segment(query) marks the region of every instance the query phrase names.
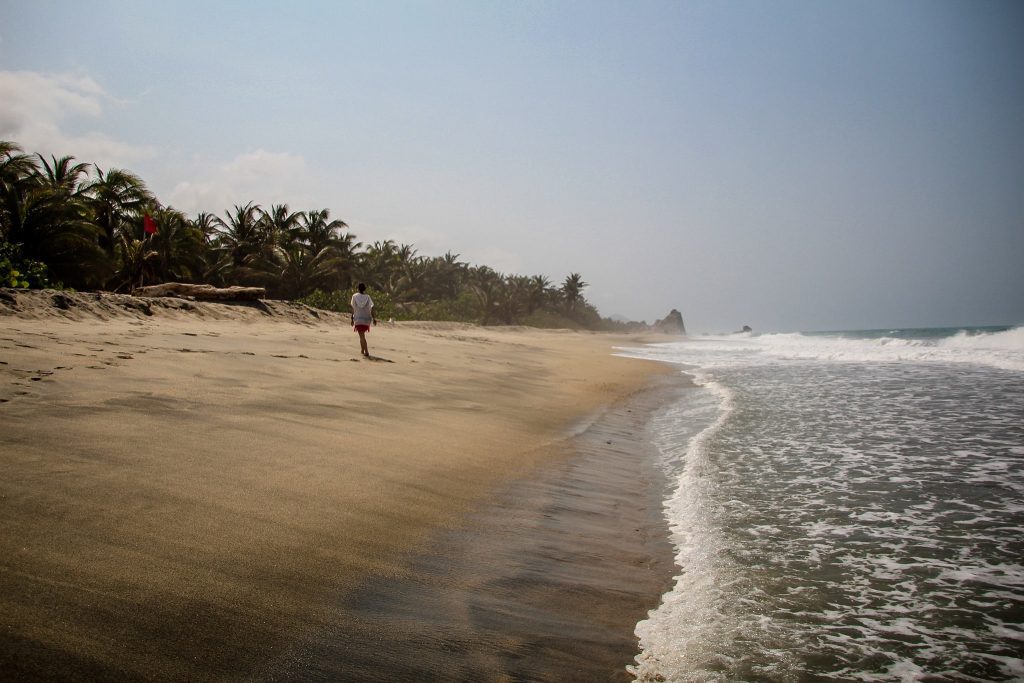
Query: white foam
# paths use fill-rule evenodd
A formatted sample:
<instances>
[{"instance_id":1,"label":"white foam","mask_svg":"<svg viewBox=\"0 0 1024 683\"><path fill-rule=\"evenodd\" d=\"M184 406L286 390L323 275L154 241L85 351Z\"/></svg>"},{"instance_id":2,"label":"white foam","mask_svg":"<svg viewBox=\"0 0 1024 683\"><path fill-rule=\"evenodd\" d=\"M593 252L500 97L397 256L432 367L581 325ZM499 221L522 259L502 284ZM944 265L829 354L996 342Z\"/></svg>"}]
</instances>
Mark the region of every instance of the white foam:
<instances>
[{"instance_id":1,"label":"white foam","mask_svg":"<svg viewBox=\"0 0 1024 683\"><path fill-rule=\"evenodd\" d=\"M1018 375L989 369L999 363L979 361L987 352L1017 354L1014 330L1007 333L963 334L943 340L793 335L691 340L627 352L685 365L720 403L718 416L697 434L692 423L702 412L682 405L653 425L669 476L678 484L665 508L682 570L661 606L636 626L642 650L632 671L640 681L786 680L798 678L812 659L829 680L919 680L968 666L990 675L1013 669L1023 634L1011 615L1024 600L1024 570L1005 540L1024 537L1021 410L1024 402Z\"/></svg>"},{"instance_id":2,"label":"white foam","mask_svg":"<svg viewBox=\"0 0 1024 683\"><path fill-rule=\"evenodd\" d=\"M952 336L933 338L916 338L909 336L852 336L841 334L808 334L794 333L693 338L685 341L650 345L641 349L619 349L623 354L703 367L719 367L798 360L815 360L848 362L919 363L969 363L1024 373L1024 326L997 332L976 332L960 331Z\"/></svg>"}]
</instances>

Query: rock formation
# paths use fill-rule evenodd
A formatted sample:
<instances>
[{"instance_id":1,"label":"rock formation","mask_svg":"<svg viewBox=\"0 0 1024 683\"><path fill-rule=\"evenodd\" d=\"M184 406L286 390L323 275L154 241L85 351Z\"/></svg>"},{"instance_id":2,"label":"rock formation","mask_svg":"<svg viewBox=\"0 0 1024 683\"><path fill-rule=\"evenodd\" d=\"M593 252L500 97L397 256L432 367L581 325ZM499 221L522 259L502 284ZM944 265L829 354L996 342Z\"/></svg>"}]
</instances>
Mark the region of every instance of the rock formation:
<instances>
[{"instance_id":1,"label":"rock formation","mask_svg":"<svg viewBox=\"0 0 1024 683\"><path fill-rule=\"evenodd\" d=\"M652 326L653 331L667 334L686 335L685 325L681 314L678 310L673 309L665 318L654 323Z\"/></svg>"}]
</instances>

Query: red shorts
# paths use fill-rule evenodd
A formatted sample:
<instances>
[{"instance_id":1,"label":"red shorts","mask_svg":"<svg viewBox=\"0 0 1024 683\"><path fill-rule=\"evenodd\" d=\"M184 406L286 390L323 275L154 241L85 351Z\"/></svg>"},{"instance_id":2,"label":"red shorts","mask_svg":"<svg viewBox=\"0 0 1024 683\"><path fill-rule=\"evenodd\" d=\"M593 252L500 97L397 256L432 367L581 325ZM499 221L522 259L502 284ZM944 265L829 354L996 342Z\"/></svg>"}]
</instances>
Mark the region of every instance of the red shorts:
<instances>
[{"instance_id":1,"label":"red shorts","mask_svg":"<svg viewBox=\"0 0 1024 683\"><path fill-rule=\"evenodd\" d=\"M364 333L370 331L370 325L358 324L353 326L356 332L362 332Z\"/></svg>"}]
</instances>

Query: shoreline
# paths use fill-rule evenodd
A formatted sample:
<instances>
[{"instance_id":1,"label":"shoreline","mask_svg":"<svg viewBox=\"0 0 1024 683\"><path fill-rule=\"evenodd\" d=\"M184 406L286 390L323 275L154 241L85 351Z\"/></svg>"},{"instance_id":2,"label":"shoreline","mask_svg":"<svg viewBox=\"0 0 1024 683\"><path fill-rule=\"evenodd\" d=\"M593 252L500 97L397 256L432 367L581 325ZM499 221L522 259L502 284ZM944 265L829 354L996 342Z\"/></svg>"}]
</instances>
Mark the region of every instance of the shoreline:
<instances>
[{"instance_id":1,"label":"shoreline","mask_svg":"<svg viewBox=\"0 0 1024 683\"><path fill-rule=\"evenodd\" d=\"M409 555L403 567L393 575L372 577L342 606L343 622L313 635L279 664L258 675L259 680L462 681L633 681L627 669L640 650L635 625L657 606L672 585L676 572L675 553L663 507L669 483L657 464L657 450L646 434L653 414L680 391L693 386L685 376L662 376L635 394L609 407L565 443L565 455L506 485L486 505L470 512L462 522L435 535L427 549Z\"/></svg>"},{"instance_id":2,"label":"shoreline","mask_svg":"<svg viewBox=\"0 0 1024 683\"><path fill-rule=\"evenodd\" d=\"M89 295L17 295L12 316L9 298L0 302L0 456L6 474L0 494L0 667L21 679L153 680L267 678L286 664L315 677L306 664L317 637L366 607L373 583L409 575L412 560L438 543L461 543L484 525L465 521L516 486L527 487L573 469L566 438L573 425L675 373L662 364L611 356L613 345L646 341L619 335L414 323L378 327L368 338L378 363L359 360L355 337L338 316L275 301L249 307ZM527 512L543 509L543 495L534 488ZM536 525L520 535L524 541L548 533ZM599 419L576 437L577 442L600 429ZM394 611L396 629L410 617ZM639 615L619 637L631 635Z\"/></svg>"}]
</instances>

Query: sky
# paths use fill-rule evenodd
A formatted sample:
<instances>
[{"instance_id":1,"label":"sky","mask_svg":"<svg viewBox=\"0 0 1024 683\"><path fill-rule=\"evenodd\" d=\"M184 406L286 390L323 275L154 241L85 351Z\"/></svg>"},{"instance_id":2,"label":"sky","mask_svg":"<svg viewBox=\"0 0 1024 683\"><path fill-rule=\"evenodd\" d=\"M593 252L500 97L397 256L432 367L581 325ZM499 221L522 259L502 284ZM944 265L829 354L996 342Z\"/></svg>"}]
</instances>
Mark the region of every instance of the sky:
<instances>
[{"instance_id":1,"label":"sky","mask_svg":"<svg viewBox=\"0 0 1024 683\"><path fill-rule=\"evenodd\" d=\"M161 202L193 215L203 210L223 216L233 205L287 203L292 210L328 208L364 243L387 239L413 244L424 256L458 253L464 260L508 273L547 275L554 283L577 271L589 285L583 293L604 314L651 322L678 308L692 332L731 331L748 324L758 331L800 331L1024 323L1024 4L1015 0L729 0L699 1L342 1L0 0L0 136L34 152L131 170L142 177Z\"/></svg>"}]
</instances>

